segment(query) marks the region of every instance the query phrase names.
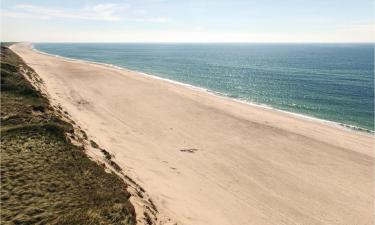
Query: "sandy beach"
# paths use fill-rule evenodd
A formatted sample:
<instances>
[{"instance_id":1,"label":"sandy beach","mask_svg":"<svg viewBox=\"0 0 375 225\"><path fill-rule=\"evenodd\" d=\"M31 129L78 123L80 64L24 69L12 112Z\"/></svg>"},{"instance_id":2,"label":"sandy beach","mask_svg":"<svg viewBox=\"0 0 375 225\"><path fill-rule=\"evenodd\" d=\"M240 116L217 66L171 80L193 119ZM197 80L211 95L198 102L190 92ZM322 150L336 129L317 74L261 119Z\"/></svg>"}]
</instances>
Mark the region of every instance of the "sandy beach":
<instances>
[{"instance_id":1,"label":"sandy beach","mask_svg":"<svg viewBox=\"0 0 375 225\"><path fill-rule=\"evenodd\" d=\"M224 225L239 224L270 225L312 225L316 224L369 225L374 223L374 139L370 134L358 132L273 110L249 105L147 76L134 72L86 62L69 60L40 53L33 50L30 44L17 44L10 47L18 54L38 73L43 80L47 92L53 104L60 104L83 129L101 146L114 155L114 160L133 179L143 187L150 196L161 214L165 215L180 224L189 225Z\"/></svg>"}]
</instances>

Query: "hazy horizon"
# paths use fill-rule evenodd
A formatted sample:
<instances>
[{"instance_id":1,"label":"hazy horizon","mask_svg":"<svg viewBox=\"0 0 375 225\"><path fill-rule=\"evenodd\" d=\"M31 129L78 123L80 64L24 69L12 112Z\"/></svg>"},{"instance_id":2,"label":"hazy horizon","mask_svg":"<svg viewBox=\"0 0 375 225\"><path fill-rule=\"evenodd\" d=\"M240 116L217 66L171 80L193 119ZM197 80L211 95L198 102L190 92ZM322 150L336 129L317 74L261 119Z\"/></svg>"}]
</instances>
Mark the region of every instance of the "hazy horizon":
<instances>
[{"instance_id":1,"label":"hazy horizon","mask_svg":"<svg viewBox=\"0 0 375 225\"><path fill-rule=\"evenodd\" d=\"M37 43L66 44L120 44L294 44L298 45L309 44L342 44L375 44L375 41L371 42L233 42L180 42L151 42L153 41L145 42L130 41L126 42L109 42L103 41L99 42L77 41L53 41L55 42L47 41L1 41L4 42L27 43Z\"/></svg>"},{"instance_id":2,"label":"hazy horizon","mask_svg":"<svg viewBox=\"0 0 375 225\"><path fill-rule=\"evenodd\" d=\"M31 0L2 0L1 5L2 30L1 35L1 41L31 42L124 43L374 43L374 1L366 0L356 1L352 0L342 1L335 0L327 1L319 0L312 2L304 2L297 0L290 0L278 2L268 0L260 2L240 0L235 2L226 0L214 1L200 1L196 0L186 1L152 0L114 0L110 1L94 0L77 1L69 0L63 2L59 1Z\"/></svg>"}]
</instances>

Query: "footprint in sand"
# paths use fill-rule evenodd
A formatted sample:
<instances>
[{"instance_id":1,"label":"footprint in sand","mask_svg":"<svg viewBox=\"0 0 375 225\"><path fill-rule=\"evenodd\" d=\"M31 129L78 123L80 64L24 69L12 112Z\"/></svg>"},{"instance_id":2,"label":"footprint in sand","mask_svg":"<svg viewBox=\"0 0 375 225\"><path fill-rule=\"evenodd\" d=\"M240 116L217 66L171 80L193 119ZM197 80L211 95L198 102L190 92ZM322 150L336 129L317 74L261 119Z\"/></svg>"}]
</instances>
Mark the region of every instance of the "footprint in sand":
<instances>
[{"instance_id":1,"label":"footprint in sand","mask_svg":"<svg viewBox=\"0 0 375 225\"><path fill-rule=\"evenodd\" d=\"M180 149L181 152L194 153L197 151L198 151L198 149L192 148L190 149Z\"/></svg>"}]
</instances>

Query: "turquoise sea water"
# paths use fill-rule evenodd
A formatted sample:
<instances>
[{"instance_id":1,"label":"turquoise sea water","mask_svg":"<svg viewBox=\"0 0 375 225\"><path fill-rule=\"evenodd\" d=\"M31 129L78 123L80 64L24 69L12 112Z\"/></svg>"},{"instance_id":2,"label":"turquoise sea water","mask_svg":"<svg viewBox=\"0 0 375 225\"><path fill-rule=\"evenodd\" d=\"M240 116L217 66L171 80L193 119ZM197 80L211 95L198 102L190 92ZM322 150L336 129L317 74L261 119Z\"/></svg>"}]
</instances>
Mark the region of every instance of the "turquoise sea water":
<instances>
[{"instance_id":1,"label":"turquoise sea water","mask_svg":"<svg viewBox=\"0 0 375 225\"><path fill-rule=\"evenodd\" d=\"M274 108L350 125L373 131L374 127L374 46L370 44L116 44L89 44L67 43L61 44L37 43L33 46L38 50L55 55L110 64L146 73L168 79L204 88L213 92L249 102L267 105Z\"/></svg>"}]
</instances>

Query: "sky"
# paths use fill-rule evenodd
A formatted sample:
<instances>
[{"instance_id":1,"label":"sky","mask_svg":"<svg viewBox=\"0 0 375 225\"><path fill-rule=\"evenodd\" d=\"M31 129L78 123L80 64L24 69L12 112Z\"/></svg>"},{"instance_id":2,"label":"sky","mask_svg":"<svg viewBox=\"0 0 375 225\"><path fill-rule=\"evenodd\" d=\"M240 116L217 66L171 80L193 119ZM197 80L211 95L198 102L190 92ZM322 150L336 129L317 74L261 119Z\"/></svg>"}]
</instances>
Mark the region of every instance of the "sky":
<instances>
[{"instance_id":1,"label":"sky","mask_svg":"<svg viewBox=\"0 0 375 225\"><path fill-rule=\"evenodd\" d=\"M298 43L313 42L375 42L374 11L374 0L368 0L106 0L1 0L1 41L56 42L278 42L294 42Z\"/></svg>"}]
</instances>

